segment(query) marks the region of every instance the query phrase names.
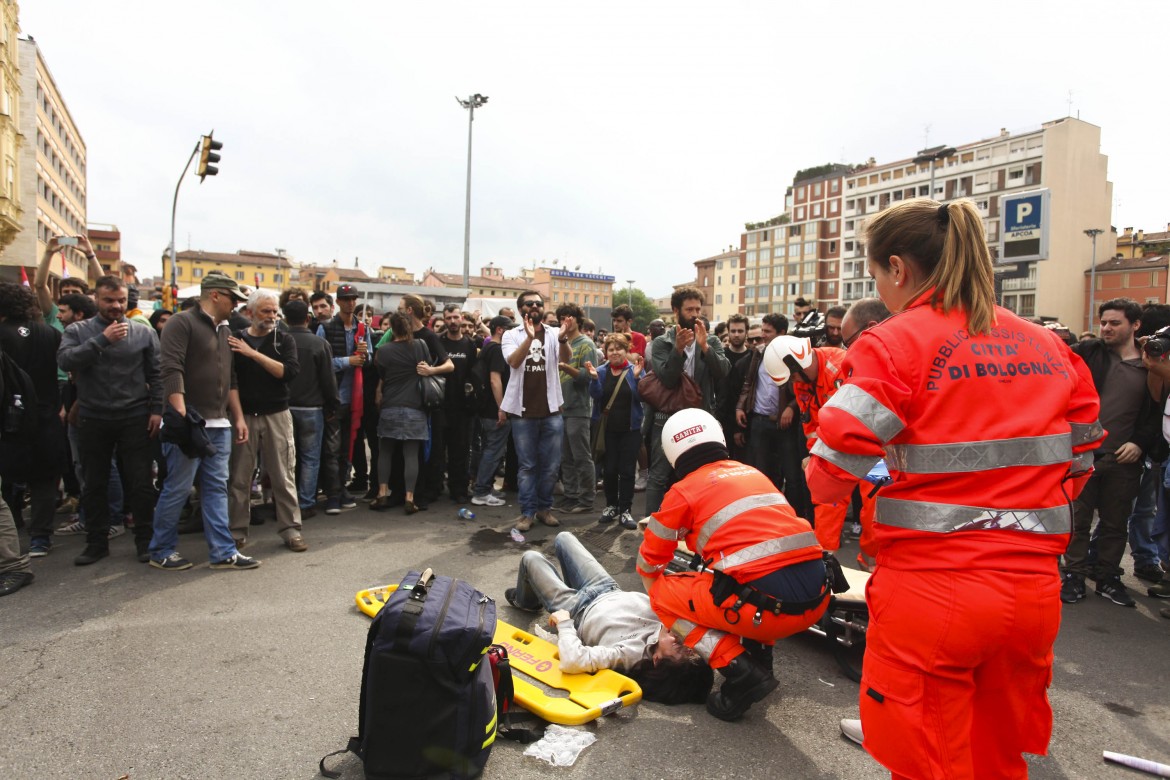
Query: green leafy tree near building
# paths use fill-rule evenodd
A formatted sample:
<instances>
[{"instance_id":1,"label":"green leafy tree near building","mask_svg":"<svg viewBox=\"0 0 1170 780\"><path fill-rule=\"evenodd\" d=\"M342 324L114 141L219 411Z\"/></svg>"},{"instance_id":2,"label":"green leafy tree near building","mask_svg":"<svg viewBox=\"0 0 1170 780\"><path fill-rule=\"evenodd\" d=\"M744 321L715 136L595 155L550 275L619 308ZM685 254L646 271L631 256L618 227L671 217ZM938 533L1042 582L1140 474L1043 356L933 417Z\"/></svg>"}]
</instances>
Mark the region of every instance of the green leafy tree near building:
<instances>
[{"instance_id":1,"label":"green leafy tree near building","mask_svg":"<svg viewBox=\"0 0 1170 780\"><path fill-rule=\"evenodd\" d=\"M649 322L658 317L657 310L652 300L638 288L632 288L632 295L629 287L622 289L615 287L612 294L613 308L625 304L630 305L634 313L633 330L644 334L648 328ZM612 322L607 318L596 324L607 331L612 330Z\"/></svg>"}]
</instances>

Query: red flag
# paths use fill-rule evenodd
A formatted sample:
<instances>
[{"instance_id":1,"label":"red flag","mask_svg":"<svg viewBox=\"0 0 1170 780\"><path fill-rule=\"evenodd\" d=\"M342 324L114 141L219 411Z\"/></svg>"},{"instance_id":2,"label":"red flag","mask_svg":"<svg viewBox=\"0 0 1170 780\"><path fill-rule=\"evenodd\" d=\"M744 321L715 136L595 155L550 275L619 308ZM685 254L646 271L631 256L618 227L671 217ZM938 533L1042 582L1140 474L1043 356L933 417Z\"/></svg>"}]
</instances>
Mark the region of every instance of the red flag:
<instances>
[{"instance_id":1,"label":"red flag","mask_svg":"<svg viewBox=\"0 0 1170 780\"><path fill-rule=\"evenodd\" d=\"M257 271L254 275L254 282L257 287L261 286L260 285L260 275Z\"/></svg>"},{"instance_id":2,"label":"red flag","mask_svg":"<svg viewBox=\"0 0 1170 780\"><path fill-rule=\"evenodd\" d=\"M22 265L21 269L21 282L23 286L29 287L31 286L25 269Z\"/></svg>"}]
</instances>

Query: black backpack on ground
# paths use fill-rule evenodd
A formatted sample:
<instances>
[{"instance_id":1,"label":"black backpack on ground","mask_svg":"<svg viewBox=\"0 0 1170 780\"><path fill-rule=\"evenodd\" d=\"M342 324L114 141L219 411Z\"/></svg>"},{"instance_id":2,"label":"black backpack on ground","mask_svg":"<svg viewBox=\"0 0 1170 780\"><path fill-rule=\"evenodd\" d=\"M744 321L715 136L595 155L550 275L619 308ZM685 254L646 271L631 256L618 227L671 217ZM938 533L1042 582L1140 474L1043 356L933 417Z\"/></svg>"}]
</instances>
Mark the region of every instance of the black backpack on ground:
<instances>
[{"instance_id":1,"label":"black backpack on ground","mask_svg":"<svg viewBox=\"0 0 1170 780\"><path fill-rule=\"evenodd\" d=\"M491 599L464 581L433 575L430 568L423 573L410 572L372 622L367 637L359 711L359 735L346 746L362 759L367 780L404 780L408 778L474 778L482 772L497 734L497 708L492 666L485 658L496 628L496 605ZM326 770L323 757L320 766L322 775L335 779L341 772Z\"/></svg>"}]
</instances>

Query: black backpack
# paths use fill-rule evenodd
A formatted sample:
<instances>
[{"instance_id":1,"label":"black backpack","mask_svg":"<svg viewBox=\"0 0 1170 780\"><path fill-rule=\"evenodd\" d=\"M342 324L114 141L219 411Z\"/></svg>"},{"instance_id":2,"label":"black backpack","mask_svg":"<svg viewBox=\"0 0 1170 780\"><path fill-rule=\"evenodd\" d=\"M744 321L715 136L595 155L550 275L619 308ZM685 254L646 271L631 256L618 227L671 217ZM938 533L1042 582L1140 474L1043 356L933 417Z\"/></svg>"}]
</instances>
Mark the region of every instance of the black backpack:
<instances>
[{"instance_id":1,"label":"black backpack","mask_svg":"<svg viewBox=\"0 0 1170 780\"><path fill-rule=\"evenodd\" d=\"M36 431L37 427L38 399L34 383L28 373L8 354L0 352L0 423L0 439L27 442Z\"/></svg>"},{"instance_id":2,"label":"black backpack","mask_svg":"<svg viewBox=\"0 0 1170 780\"><path fill-rule=\"evenodd\" d=\"M407 778L475 778L482 772L497 734L497 708L492 666L486 655L496 629L496 606L494 601L467 583L450 577L434 576L429 568L422 574L410 571L373 621L367 636L359 712L359 736L350 740L345 752L352 751L362 759L367 780L403 780ZM326 770L324 757L319 765L323 776L338 778L341 772Z\"/></svg>"}]
</instances>

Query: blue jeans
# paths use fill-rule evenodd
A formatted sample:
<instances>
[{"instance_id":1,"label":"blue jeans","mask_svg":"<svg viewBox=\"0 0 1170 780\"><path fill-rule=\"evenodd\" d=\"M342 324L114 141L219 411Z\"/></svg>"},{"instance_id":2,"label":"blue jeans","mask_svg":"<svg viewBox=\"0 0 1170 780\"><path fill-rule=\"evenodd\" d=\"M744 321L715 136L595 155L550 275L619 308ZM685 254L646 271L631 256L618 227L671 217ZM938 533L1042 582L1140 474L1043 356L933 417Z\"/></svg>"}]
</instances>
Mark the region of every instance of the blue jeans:
<instances>
[{"instance_id":1,"label":"blue jeans","mask_svg":"<svg viewBox=\"0 0 1170 780\"><path fill-rule=\"evenodd\" d=\"M511 419L506 419L503 425L497 427L497 418L479 418L482 440L480 459L477 470L474 495L482 497L491 493L499 463L505 457L508 437L511 427Z\"/></svg>"},{"instance_id":2,"label":"blue jeans","mask_svg":"<svg viewBox=\"0 0 1170 780\"><path fill-rule=\"evenodd\" d=\"M293 425L296 456L296 480L299 505L301 509L312 508L315 504L321 458L321 446L325 428L324 413L321 408L315 409L290 409Z\"/></svg>"},{"instance_id":3,"label":"blue jeans","mask_svg":"<svg viewBox=\"0 0 1170 780\"><path fill-rule=\"evenodd\" d=\"M1165 466L1161 463L1151 463L1147 459L1133 510L1128 520L1129 530L1129 542L1133 559L1136 566L1157 566L1160 559L1160 553L1154 537L1154 526L1158 508L1158 498L1163 480Z\"/></svg>"},{"instance_id":4,"label":"blue jeans","mask_svg":"<svg viewBox=\"0 0 1170 780\"><path fill-rule=\"evenodd\" d=\"M518 483L521 512L524 516L533 517L537 511L551 510L553 499L553 490L561 464L564 421L560 413L542 418L512 418L512 432L519 464Z\"/></svg>"},{"instance_id":5,"label":"blue jeans","mask_svg":"<svg viewBox=\"0 0 1170 780\"><path fill-rule=\"evenodd\" d=\"M192 486L198 477L204 529L211 561L216 562L231 558L237 551L230 529L228 507L229 462L234 432L231 428L205 428L207 437L217 450L216 454L207 458L188 458L176 444L163 442L163 453L167 463L167 475L155 509L153 537L150 546L150 557L155 560L160 560L175 552L178 540L177 529L181 511L189 495Z\"/></svg>"},{"instance_id":6,"label":"blue jeans","mask_svg":"<svg viewBox=\"0 0 1170 780\"><path fill-rule=\"evenodd\" d=\"M622 589L572 533L562 532L555 537L554 548L563 574L558 574L554 565L540 553L532 550L525 552L520 562L517 579L516 604L522 608L534 609L540 604L550 613L562 609L567 610L575 623L599 597Z\"/></svg>"}]
</instances>

